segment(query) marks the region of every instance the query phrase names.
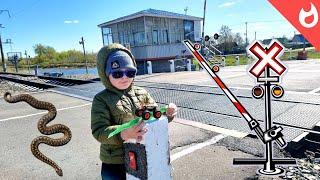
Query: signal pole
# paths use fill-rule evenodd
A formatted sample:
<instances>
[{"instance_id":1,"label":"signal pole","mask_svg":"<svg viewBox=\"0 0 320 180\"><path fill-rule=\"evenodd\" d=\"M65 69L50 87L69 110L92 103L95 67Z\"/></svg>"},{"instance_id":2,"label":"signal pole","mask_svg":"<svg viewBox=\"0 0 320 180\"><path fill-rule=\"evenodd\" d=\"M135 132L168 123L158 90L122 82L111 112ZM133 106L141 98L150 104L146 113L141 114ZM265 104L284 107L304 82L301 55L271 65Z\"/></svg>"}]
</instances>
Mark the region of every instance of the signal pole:
<instances>
[{"instance_id":1,"label":"signal pole","mask_svg":"<svg viewBox=\"0 0 320 180\"><path fill-rule=\"evenodd\" d=\"M206 0L204 2L204 9L203 20L203 24L202 37L202 41L204 41L204 31L205 21L206 7Z\"/></svg>"},{"instance_id":2,"label":"signal pole","mask_svg":"<svg viewBox=\"0 0 320 180\"><path fill-rule=\"evenodd\" d=\"M81 37L81 41L79 41L79 44L82 44L84 57L85 59L86 73L87 75L88 73L87 61L85 52L84 41L83 37Z\"/></svg>"},{"instance_id":3,"label":"signal pole","mask_svg":"<svg viewBox=\"0 0 320 180\"><path fill-rule=\"evenodd\" d=\"M248 41L247 34L248 36L247 30L247 26L248 22L245 22L246 28L246 34L245 32L246 38L246 42L245 47L249 46L248 45ZM248 61L248 54L246 50L246 58Z\"/></svg>"},{"instance_id":4,"label":"signal pole","mask_svg":"<svg viewBox=\"0 0 320 180\"><path fill-rule=\"evenodd\" d=\"M6 72L6 67L4 57L3 49L1 37L1 33L0 35L0 47L2 62L3 72Z\"/></svg>"}]
</instances>

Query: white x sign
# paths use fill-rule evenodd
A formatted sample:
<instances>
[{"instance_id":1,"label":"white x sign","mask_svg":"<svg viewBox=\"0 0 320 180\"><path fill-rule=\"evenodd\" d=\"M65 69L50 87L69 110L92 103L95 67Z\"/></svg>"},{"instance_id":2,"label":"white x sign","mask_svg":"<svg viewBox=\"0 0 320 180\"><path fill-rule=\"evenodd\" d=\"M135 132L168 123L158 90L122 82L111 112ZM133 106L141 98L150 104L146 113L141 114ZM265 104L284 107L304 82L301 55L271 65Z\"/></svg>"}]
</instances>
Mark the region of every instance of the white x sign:
<instances>
[{"instance_id":1,"label":"white x sign","mask_svg":"<svg viewBox=\"0 0 320 180\"><path fill-rule=\"evenodd\" d=\"M278 75L281 75L286 69L286 67L279 61L278 57L282 55L284 50L284 48L281 43L276 40L273 40L269 45L269 47L265 48L263 46L259 41L255 41L252 45L249 46L248 50L249 54L250 54L258 60L254 65L249 71L252 74L256 77L259 77L261 74L265 69L265 67L268 67L275 71Z\"/></svg>"}]
</instances>

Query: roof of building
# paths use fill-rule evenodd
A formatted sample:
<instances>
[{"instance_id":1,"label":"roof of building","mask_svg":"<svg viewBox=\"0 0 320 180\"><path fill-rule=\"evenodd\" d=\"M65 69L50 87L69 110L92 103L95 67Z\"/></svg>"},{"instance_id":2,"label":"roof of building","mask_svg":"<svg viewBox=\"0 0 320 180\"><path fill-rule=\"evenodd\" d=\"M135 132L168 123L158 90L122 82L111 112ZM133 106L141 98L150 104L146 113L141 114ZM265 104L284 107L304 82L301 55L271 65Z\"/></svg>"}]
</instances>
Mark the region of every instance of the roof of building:
<instances>
[{"instance_id":1,"label":"roof of building","mask_svg":"<svg viewBox=\"0 0 320 180\"><path fill-rule=\"evenodd\" d=\"M192 20L196 20L201 21L203 18L192 16L175 13L161 10L151 9L146 9L148 10L143 10L136 13L135 13L125 16L109 21L98 25L98 27L106 26L109 25L124 21L136 18L145 16L158 17L174 18L179 19Z\"/></svg>"},{"instance_id":2,"label":"roof of building","mask_svg":"<svg viewBox=\"0 0 320 180\"><path fill-rule=\"evenodd\" d=\"M302 42L303 44L304 40L307 44L308 42L304 37L302 34L297 34L295 35L294 36L292 40L294 42Z\"/></svg>"},{"instance_id":3,"label":"roof of building","mask_svg":"<svg viewBox=\"0 0 320 180\"><path fill-rule=\"evenodd\" d=\"M288 40L287 38L272 38L270 39L265 39L261 42L264 44L270 44L270 43L273 39L277 39L280 43L285 44L289 41Z\"/></svg>"}]
</instances>

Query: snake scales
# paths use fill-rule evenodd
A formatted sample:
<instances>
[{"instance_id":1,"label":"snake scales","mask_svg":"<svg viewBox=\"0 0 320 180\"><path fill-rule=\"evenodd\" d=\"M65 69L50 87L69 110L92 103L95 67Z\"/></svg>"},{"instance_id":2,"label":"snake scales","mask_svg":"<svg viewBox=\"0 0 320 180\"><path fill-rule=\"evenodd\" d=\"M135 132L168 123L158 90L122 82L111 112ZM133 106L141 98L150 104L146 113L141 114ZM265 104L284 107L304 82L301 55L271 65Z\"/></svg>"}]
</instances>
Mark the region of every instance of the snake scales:
<instances>
[{"instance_id":1,"label":"snake scales","mask_svg":"<svg viewBox=\"0 0 320 180\"><path fill-rule=\"evenodd\" d=\"M62 133L65 135L61 138L55 139L45 136L40 136L34 139L31 143L31 151L35 157L54 168L56 172L59 176L63 176L62 169L52 160L39 151L39 145L42 143L52 146L62 146L66 144L70 141L72 136L71 131L67 126L60 124L56 124L49 126L46 125L55 118L57 113L56 109L54 105L48 102L40 101L28 94L22 94L14 96L11 96L11 93L7 92L4 94L4 98L7 102L12 103L23 101L27 102L28 104L37 109L48 110L48 113L42 116L38 122L38 129L41 133L45 135L49 135L57 133Z\"/></svg>"}]
</instances>

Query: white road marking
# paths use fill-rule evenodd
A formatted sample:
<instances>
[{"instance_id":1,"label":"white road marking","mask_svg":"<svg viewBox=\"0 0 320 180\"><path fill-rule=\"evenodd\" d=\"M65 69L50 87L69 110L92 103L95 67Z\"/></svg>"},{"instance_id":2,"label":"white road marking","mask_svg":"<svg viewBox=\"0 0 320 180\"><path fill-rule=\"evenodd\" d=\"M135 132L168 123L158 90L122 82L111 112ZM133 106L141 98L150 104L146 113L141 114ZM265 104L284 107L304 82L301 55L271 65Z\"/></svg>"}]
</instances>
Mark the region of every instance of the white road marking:
<instances>
[{"instance_id":1,"label":"white road marking","mask_svg":"<svg viewBox=\"0 0 320 180\"><path fill-rule=\"evenodd\" d=\"M307 70L299 69L295 69L293 70L289 70L289 72L302 73L320 73L320 70Z\"/></svg>"},{"instance_id":2,"label":"white road marking","mask_svg":"<svg viewBox=\"0 0 320 180\"><path fill-rule=\"evenodd\" d=\"M54 90L46 90L49 92L58 93L56 94L66 95L67 96L76 98L92 102L93 100L93 98L89 98L81 96L80 96L73 94L60 91ZM75 89L78 90L80 89Z\"/></svg>"},{"instance_id":3,"label":"white road marking","mask_svg":"<svg viewBox=\"0 0 320 180\"><path fill-rule=\"evenodd\" d=\"M209 79L196 79L190 80L191 79L178 80L180 81L176 83L191 84L198 84L206 82L210 82L213 80L211 79L207 78ZM169 84L169 81L168 82Z\"/></svg>"},{"instance_id":4,"label":"white road marking","mask_svg":"<svg viewBox=\"0 0 320 180\"><path fill-rule=\"evenodd\" d=\"M202 123L189 120L182 119L178 118L177 118L172 121L181 124L187 125L202 129L214 132L221 134L223 134L234 137L238 138L242 138L247 136L249 134L238 131L224 128L223 128L215 126Z\"/></svg>"},{"instance_id":5,"label":"white road marking","mask_svg":"<svg viewBox=\"0 0 320 180\"><path fill-rule=\"evenodd\" d=\"M197 143L197 144L190 147L181 151L170 156L170 158L171 162L172 162L178 159L195 151L201 149L205 147L216 143L220 140L228 136L223 134L222 134L218 134L220 135L215 136L209 140L201 143Z\"/></svg>"},{"instance_id":6,"label":"white road marking","mask_svg":"<svg viewBox=\"0 0 320 180\"><path fill-rule=\"evenodd\" d=\"M36 113L22 116L17 116L9 118L4 119L0 119L0 122L4 122L5 121L17 119L29 117L38 115L42 114L46 114L48 112L38 112L40 113ZM93 103L89 103L85 104L76 106L69 107L57 109L57 111L61 111L71 109L82 107L87 106L92 104Z\"/></svg>"},{"instance_id":7,"label":"white road marking","mask_svg":"<svg viewBox=\"0 0 320 180\"><path fill-rule=\"evenodd\" d=\"M315 89L314 89L308 92L310 94L317 94L318 91L320 91L320 87Z\"/></svg>"},{"instance_id":8,"label":"white road marking","mask_svg":"<svg viewBox=\"0 0 320 180\"><path fill-rule=\"evenodd\" d=\"M308 132L304 132L292 140L294 142L298 142L307 135L310 133Z\"/></svg>"},{"instance_id":9,"label":"white road marking","mask_svg":"<svg viewBox=\"0 0 320 180\"><path fill-rule=\"evenodd\" d=\"M237 75L223 76L221 76L221 78L226 79L238 77L245 76L248 74L237 74Z\"/></svg>"}]
</instances>

